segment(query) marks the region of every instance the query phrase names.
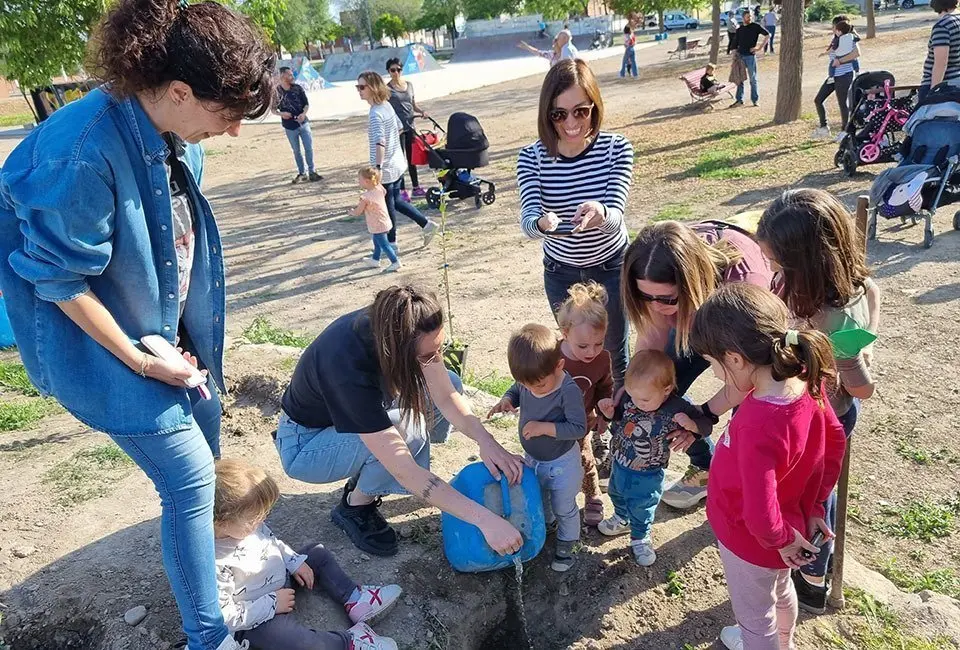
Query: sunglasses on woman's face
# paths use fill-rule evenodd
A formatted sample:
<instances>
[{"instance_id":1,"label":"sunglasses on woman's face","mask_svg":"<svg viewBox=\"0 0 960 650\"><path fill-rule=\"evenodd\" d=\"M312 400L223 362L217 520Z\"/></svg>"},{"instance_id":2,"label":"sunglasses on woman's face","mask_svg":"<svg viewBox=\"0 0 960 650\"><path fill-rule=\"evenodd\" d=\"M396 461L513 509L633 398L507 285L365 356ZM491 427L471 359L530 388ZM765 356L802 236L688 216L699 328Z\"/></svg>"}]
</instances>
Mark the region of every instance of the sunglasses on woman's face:
<instances>
[{"instance_id":1,"label":"sunglasses on woman's face","mask_svg":"<svg viewBox=\"0 0 960 650\"><path fill-rule=\"evenodd\" d=\"M368 86L365 84L358 84L355 86L358 91L363 91Z\"/></svg>"},{"instance_id":2,"label":"sunglasses on woman's face","mask_svg":"<svg viewBox=\"0 0 960 650\"><path fill-rule=\"evenodd\" d=\"M390 73L400 73L402 69L399 67L391 67L389 70Z\"/></svg>"},{"instance_id":3,"label":"sunglasses on woman's face","mask_svg":"<svg viewBox=\"0 0 960 650\"><path fill-rule=\"evenodd\" d=\"M652 296L638 290L638 296L640 300L647 302L654 302L669 306L674 306L678 304L679 300L679 296Z\"/></svg>"},{"instance_id":4,"label":"sunglasses on woman's face","mask_svg":"<svg viewBox=\"0 0 960 650\"><path fill-rule=\"evenodd\" d=\"M582 120L589 118L595 105L591 104L590 105L578 106L572 109L572 113L575 119ZM556 123L560 123L566 121L568 116L571 112L566 109L560 108L555 108L550 111L549 116L551 120Z\"/></svg>"},{"instance_id":5,"label":"sunglasses on woman's face","mask_svg":"<svg viewBox=\"0 0 960 650\"><path fill-rule=\"evenodd\" d=\"M421 365L425 366L435 362L442 361L444 353L446 352L450 345L448 342L445 342L440 348L433 352L425 355L418 355L417 360Z\"/></svg>"}]
</instances>

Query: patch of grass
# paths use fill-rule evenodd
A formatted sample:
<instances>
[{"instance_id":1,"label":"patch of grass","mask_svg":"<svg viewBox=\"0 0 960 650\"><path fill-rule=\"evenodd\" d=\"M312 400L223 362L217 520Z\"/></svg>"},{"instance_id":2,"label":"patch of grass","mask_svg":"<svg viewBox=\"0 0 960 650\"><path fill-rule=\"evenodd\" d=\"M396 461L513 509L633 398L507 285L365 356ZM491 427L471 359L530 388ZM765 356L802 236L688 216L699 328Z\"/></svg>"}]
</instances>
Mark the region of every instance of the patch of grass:
<instances>
[{"instance_id":1,"label":"patch of grass","mask_svg":"<svg viewBox=\"0 0 960 650\"><path fill-rule=\"evenodd\" d=\"M854 625L847 633L853 638L849 641L834 632L823 639L830 643L832 647L845 650L889 650L893 648L900 650L940 650L951 645L946 636L929 639L905 634L903 623L889 607L861 590L852 588L844 590L847 606L865 620L854 621Z\"/></svg>"},{"instance_id":2,"label":"patch of grass","mask_svg":"<svg viewBox=\"0 0 960 650\"><path fill-rule=\"evenodd\" d=\"M919 465L928 465L938 462L955 463L960 462L960 457L948 448L932 449L925 448L918 445L914 437L898 438L895 444L895 449L898 455L907 460Z\"/></svg>"},{"instance_id":3,"label":"patch of grass","mask_svg":"<svg viewBox=\"0 0 960 650\"><path fill-rule=\"evenodd\" d=\"M34 118L32 114L28 112L20 113L0 116L0 127L6 127L21 126L34 123Z\"/></svg>"},{"instance_id":4,"label":"patch of grass","mask_svg":"<svg viewBox=\"0 0 960 650\"><path fill-rule=\"evenodd\" d=\"M264 316L258 316L241 334L252 343L258 344L269 343L277 345L304 348L313 341L313 337L295 333L289 330L282 329L272 325Z\"/></svg>"},{"instance_id":5,"label":"patch of grass","mask_svg":"<svg viewBox=\"0 0 960 650\"><path fill-rule=\"evenodd\" d=\"M666 592L669 596L674 598L682 596L685 590L686 586L682 579L676 571L669 571L667 574Z\"/></svg>"},{"instance_id":6,"label":"patch of grass","mask_svg":"<svg viewBox=\"0 0 960 650\"><path fill-rule=\"evenodd\" d=\"M879 522L874 525L877 530L903 539L916 539L926 542L949 536L953 530L956 513L952 502L945 505L926 500L913 500L905 506L895 507L886 507L881 510L881 514L888 517L888 521Z\"/></svg>"},{"instance_id":7,"label":"patch of grass","mask_svg":"<svg viewBox=\"0 0 960 650\"><path fill-rule=\"evenodd\" d=\"M693 217L693 211L691 207L683 203L667 203L657 211L657 212L649 221L654 222L669 220L672 221L682 221L687 220Z\"/></svg>"},{"instance_id":8,"label":"patch of grass","mask_svg":"<svg viewBox=\"0 0 960 650\"><path fill-rule=\"evenodd\" d=\"M496 397L501 398L514 383L513 378L508 375L501 375L496 369L482 376L477 374L473 370L468 370L464 379L464 383Z\"/></svg>"},{"instance_id":9,"label":"patch of grass","mask_svg":"<svg viewBox=\"0 0 960 650\"><path fill-rule=\"evenodd\" d=\"M8 403L0 403L0 432L21 430L27 428L41 420L46 416L58 411L59 407L55 401L44 399L32 399L28 401Z\"/></svg>"},{"instance_id":10,"label":"patch of grass","mask_svg":"<svg viewBox=\"0 0 960 650\"><path fill-rule=\"evenodd\" d=\"M889 558L879 568L880 572L900 588L913 592L928 590L956 598L960 598L960 576L950 567L921 573L914 573L898 565L895 558Z\"/></svg>"},{"instance_id":11,"label":"patch of grass","mask_svg":"<svg viewBox=\"0 0 960 650\"><path fill-rule=\"evenodd\" d=\"M28 396L34 397L39 395L39 393L30 381L22 364L18 363L0 362L0 387L7 388Z\"/></svg>"},{"instance_id":12,"label":"patch of grass","mask_svg":"<svg viewBox=\"0 0 960 650\"><path fill-rule=\"evenodd\" d=\"M300 358L290 357L285 357L278 362L277 365L278 370L285 373L292 373L296 366Z\"/></svg>"},{"instance_id":13,"label":"patch of grass","mask_svg":"<svg viewBox=\"0 0 960 650\"><path fill-rule=\"evenodd\" d=\"M44 483L52 485L56 502L61 506L69 507L107 494L114 483L125 475L134 466L132 461L114 442L79 451L69 459L59 462L47 471L43 478Z\"/></svg>"},{"instance_id":14,"label":"patch of grass","mask_svg":"<svg viewBox=\"0 0 960 650\"><path fill-rule=\"evenodd\" d=\"M740 168L734 164L734 154L721 151L712 151L699 155L694 165L688 170L687 175L710 180L733 180L766 176L767 171L763 169Z\"/></svg>"}]
</instances>

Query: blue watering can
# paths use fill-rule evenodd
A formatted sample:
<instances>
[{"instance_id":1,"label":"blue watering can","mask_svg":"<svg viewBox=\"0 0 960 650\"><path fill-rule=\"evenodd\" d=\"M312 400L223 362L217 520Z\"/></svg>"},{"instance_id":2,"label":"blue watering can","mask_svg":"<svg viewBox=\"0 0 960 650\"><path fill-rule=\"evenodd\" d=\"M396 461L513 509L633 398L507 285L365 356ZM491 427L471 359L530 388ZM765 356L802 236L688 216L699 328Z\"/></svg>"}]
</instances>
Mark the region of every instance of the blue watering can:
<instances>
[{"instance_id":1,"label":"blue watering can","mask_svg":"<svg viewBox=\"0 0 960 650\"><path fill-rule=\"evenodd\" d=\"M449 484L459 492L508 520L522 535L525 542L517 554L506 556L497 555L487 544L479 528L446 513L441 514L441 527L445 555L454 569L461 572L481 572L497 570L513 565L515 556L524 562L536 557L545 542L546 530L540 488L535 472L524 466L521 482L512 487L502 473L499 482L493 478L484 464L479 462L465 466Z\"/></svg>"}]
</instances>

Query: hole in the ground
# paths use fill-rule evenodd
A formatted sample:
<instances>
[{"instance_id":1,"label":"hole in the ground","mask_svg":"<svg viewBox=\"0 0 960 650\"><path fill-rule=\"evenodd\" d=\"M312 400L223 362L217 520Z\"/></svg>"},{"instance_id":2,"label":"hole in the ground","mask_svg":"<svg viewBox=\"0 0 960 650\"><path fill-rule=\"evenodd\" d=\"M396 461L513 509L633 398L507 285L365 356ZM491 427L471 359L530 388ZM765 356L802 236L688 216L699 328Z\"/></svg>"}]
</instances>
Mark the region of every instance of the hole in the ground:
<instances>
[{"instance_id":1,"label":"hole in the ground","mask_svg":"<svg viewBox=\"0 0 960 650\"><path fill-rule=\"evenodd\" d=\"M19 650L99 650L103 647L104 631L103 623L95 619L84 617L77 617L66 619L37 619L25 621L15 629L7 631L5 642L12 648Z\"/></svg>"}]
</instances>

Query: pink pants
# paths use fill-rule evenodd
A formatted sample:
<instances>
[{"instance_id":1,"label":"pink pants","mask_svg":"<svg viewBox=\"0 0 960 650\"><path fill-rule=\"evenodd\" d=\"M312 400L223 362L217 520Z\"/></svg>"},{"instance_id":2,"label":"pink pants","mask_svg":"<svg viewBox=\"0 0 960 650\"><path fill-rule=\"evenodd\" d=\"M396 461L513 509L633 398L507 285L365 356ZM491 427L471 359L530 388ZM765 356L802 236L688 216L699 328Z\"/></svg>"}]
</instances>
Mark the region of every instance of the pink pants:
<instances>
[{"instance_id":1,"label":"pink pants","mask_svg":"<svg viewBox=\"0 0 960 650\"><path fill-rule=\"evenodd\" d=\"M793 639L798 610L796 593L788 569L777 570L754 565L741 559L718 542L719 549L732 605L741 633L744 650L795 650Z\"/></svg>"}]
</instances>

